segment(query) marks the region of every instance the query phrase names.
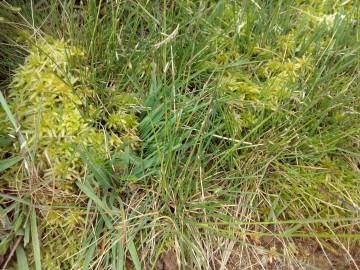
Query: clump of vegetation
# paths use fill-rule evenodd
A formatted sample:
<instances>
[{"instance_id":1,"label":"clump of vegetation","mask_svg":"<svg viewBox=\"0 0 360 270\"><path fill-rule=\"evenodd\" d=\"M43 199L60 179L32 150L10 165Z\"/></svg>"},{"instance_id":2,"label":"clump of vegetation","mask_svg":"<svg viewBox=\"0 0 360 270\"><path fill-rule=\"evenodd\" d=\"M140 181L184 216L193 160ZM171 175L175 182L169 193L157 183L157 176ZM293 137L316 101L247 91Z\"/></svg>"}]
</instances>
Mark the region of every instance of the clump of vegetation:
<instances>
[{"instance_id":1,"label":"clump of vegetation","mask_svg":"<svg viewBox=\"0 0 360 270\"><path fill-rule=\"evenodd\" d=\"M70 269L77 259L64 262L67 258L79 251L82 238L84 233L85 211L72 206L78 204L86 206L83 201L78 198L79 190L74 181L81 181L86 174L87 167L86 162L102 162L110 155L115 148L119 149L124 144L135 146L139 139L136 134L137 119L136 112L139 102L135 96L125 94L117 95L111 94L108 102L101 107L93 105L96 94L95 90L88 88L80 78L79 70L72 66L74 61L84 61L84 52L61 41L47 37L34 40L24 64L15 71L9 93L9 105L20 125L18 131L8 125L6 133L13 134L20 133L25 140L14 144L14 148L9 147L1 152L21 153L28 153L31 158L32 168L35 178L29 179L24 179L16 173L19 168L14 168L1 176L2 181L6 181L9 187L14 189L21 194L36 186L36 190L32 194L33 199L36 203L46 206L55 206L56 209L47 208L40 211L42 218L40 225L43 241L42 258L44 269ZM82 157L82 153L90 148L98 157L89 161L88 157ZM101 121L106 124L101 127Z\"/></svg>"},{"instance_id":2,"label":"clump of vegetation","mask_svg":"<svg viewBox=\"0 0 360 270\"><path fill-rule=\"evenodd\" d=\"M0 230L0 265L52 269L239 269L252 267L262 269L352 268L359 268L360 195L359 182L360 94L359 89L360 11L356 1L325 0L321 1L230 1L145 1L43 1L26 3L14 0L14 6L1 1L0 17L5 29L0 34L0 61L0 75L5 91L1 96L0 141L0 212L4 233Z\"/></svg>"}]
</instances>

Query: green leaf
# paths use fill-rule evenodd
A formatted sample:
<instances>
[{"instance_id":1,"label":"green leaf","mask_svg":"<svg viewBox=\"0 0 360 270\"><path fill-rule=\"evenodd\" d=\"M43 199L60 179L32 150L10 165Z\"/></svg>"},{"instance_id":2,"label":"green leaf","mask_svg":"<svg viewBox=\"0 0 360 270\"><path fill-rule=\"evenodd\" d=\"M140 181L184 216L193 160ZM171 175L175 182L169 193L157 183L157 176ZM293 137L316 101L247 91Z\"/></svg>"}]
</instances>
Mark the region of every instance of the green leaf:
<instances>
[{"instance_id":1,"label":"green leaf","mask_svg":"<svg viewBox=\"0 0 360 270\"><path fill-rule=\"evenodd\" d=\"M96 205L105 211L105 212L110 214L110 210L106 204L96 195L94 191L89 185L80 183L81 182L76 182L77 185L90 199L94 201Z\"/></svg>"},{"instance_id":2,"label":"green leaf","mask_svg":"<svg viewBox=\"0 0 360 270\"><path fill-rule=\"evenodd\" d=\"M6 238L2 239L2 241L0 243L0 254L1 256L5 255L8 250L10 246L10 245L12 239L10 235L9 234Z\"/></svg>"},{"instance_id":3,"label":"green leaf","mask_svg":"<svg viewBox=\"0 0 360 270\"><path fill-rule=\"evenodd\" d=\"M90 266L92 259L99 241L101 239L100 237L102 230L103 232L104 223L102 219L100 219L100 220L96 227L95 234L93 239L90 238L88 242L86 243L87 249L85 254L85 258L82 270L88 270ZM90 246L89 244L90 242Z\"/></svg>"},{"instance_id":4,"label":"green leaf","mask_svg":"<svg viewBox=\"0 0 360 270\"><path fill-rule=\"evenodd\" d=\"M29 269L26 255L24 250L22 246L20 245L19 245L16 250L16 254L18 267L19 270L27 270Z\"/></svg>"},{"instance_id":5,"label":"green leaf","mask_svg":"<svg viewBox=\"0 0 360 270\"><path fill-rule=\"evenodd\" d=\"M123 246L121 243L121 242L118 243L118 247L117 252L118 250L117 268L115 269L122 270L123 270L125 265L125 254Z\"/></svg>"},{"instance_id":6,"label":"green leaf","mask_svg":"<svg viewBox=\"0 0 360 270\"><path fill-rule=\"evenodd\" d=\"M14 165L21 160L22 160L22 157L15 157L13 158L6 159L4 160L0 160L0 172L1 172L9 168Z\"/></svg>"},{"instance_id":7,"label":"green leaf","mask_svg":"<svg viewBox=\"0 0 360 270\"><path fill-rule=\"evenodd\" d=\"M13 140L8 136L4 137L6 136L0 136L0 147L6 147L10 145L11 145L11 144Z\"/></svg>"},{"instance_id":8,"label":"green leaf","mask_svg":"<svg viewBox=\"0 0 360 270\"><path fill-rule=\"evenodd\" d=\"M14 204L13 204L8 207L4 209L0 204L0 224L2 227L3 228L7 228L11 226L11 223L7 215L7 214L9 211L9 207L14 207Z\"/></svg>"},{"instance_id":9,"label":"green leaf","mask_svg":"<svg viewBox=\"0 0 360 270\"><path fill-rule=\"evenodd\" d=\"M32 209L31 212L30 216L31 230L31 237L34 255L35 267L36 270L41 270L41 262L40 249L40 245L37 227L36 214L35 209Z\"/></svg>"},{"instance_id":10,"label":"green leaf","mask_svg":"<svg viewBox=\"0 0 360 270\"><path fill-rule=\"evenodd\" d=\"M23 221L24 217L22 213L20 211L20 213L16 215L16 217L13 227L13 229L16 235L20 235L19 234L22 229Z\"/></svg>"},{"instance_id":11,"label":"green leaf","mask_svg":"<svg viewBox=\"0 0 360 270\"><path fill-rule=\"evenodd\" d=\"M19 197L6 194L0 192L0 197L7 199L8 199L21 203L26 205L31 206L31 203L28 201L24 199L20 198Z\"/></svg>"},{"instance_id":12,"label":"green leaf","mask_svg":"<svg viewBox=\"0 0 360 270\"><path fill-rule=\"evenodd\" d=\"M1 91L0 92L0 103L2 106L6 114L13 126L16 130L18 129L18 125L16 120L15 119L15 118L11 112L9 107Z\"/></svg>"},{"instance_id":13,"label":"green leaf","mask_svg":"<svg viewBox=\"0 0 360 270\"><path fill-rule=\"evenodd\" d=\"M89 166L90 170L99 184L104 187L110 188L111 186L111 179L109 174L105 168L104 169L104 164L101 164L98 159L95 153L93 153L90 151L84 151L82 152L81 153L81 158L85 164L86 163Z\"/></svg>"},{"instance_id":14,"label":"green leaf","mask_svg":"<svg viewBox=\"0 0 360 270\"><path fill-rule=\"evenodd\" d=\"M82 269L84 270L88 270L96 248L96 243L98 242L93 242L95 243L92 243L90 247L87 250L84 263Z\"/></svg>"},{"instance_id":15,"label":"green leaf","mask_svg":"<svg viewBox=\"0 0 360 270\"><path fill-rule=\"evenodd\" d=\"M128 245L128 249L133 263L136 270L141 270L141 266L137 253L135 245L133 240L130 240Z\"/></svg>"},{"instance_id":16,"label":"green leaf","mask_svg":"<svg viewBox=\"0 0 360 270\"><path fill-rule=\"evenodd\" d=\"M0 1L0 5L2 9L11 11L12 12L19 12L21 11L21 7L15 6L12 5L5 1L2 4Z\"/></svg>"},{"instance_id":17,"label":"green leaf","mask_svg":"<svg viewBox=\"0 0 360 270\"><path fill-rule=\"evenodd\" d=\"M124 269L124 265L125 253L120 239L112 248L112 270L122 270Z\"/></svg>"}]
</instances>

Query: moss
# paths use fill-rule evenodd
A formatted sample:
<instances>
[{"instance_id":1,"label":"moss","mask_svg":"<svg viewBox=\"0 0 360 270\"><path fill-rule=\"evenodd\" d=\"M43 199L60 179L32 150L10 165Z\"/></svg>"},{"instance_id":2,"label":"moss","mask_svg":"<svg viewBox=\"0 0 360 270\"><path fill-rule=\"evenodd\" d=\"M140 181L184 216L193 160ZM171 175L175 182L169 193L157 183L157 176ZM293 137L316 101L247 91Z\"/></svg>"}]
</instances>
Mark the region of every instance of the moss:
<instances>
[{"instance_id":1,"label":"moss","mask_svg":"<svg viewBox=\"0 0 360 270\"><path fill-rule=\"evenodd\" d=\"M245 128L250 128L255 124L259 114L266 110L273 111L277 110L282 103L292 99L298 98L298 93L292 90L298 81L304 79L309 72L313 69L313 65L306 57L298 58L294 58L283 61L276 58L261 65L256 71L256 77L239 71L231 71L226 73L220 84L220 94L226 97L225 105L228 116L223 120L235 129L235 136Z\"/></svg>"},{"instance_id":2,"label":"moss","mask_svg":"<svg viewBox=\"0 0 360 270\"><path fill-rule=\"evenodd\" d=\"M79 193L74 181L81 180L85 175L85 166L80 158L79 149L91 147L97 154L99 159L104 159L125 141L135 146L138 139L136 133L137 121L134 106L139 104L138 98L129 94L120 94L109 90L105 91L108 95L102 107L93 101L97 94L95 89L86 86L86 81L79 76L80 72L73 63L80 62L85 58L84 52L78 48L69 46L66 42L49 38L36 40L30 50L24 64L16 70L10 88L9 103L21 126L21 131L26 139L26 149L33 154L39 177L38 182L34 183L37 187L33 195L36 201L42 205L55 206L62 206L61 210L49 209L40 211L41 218L40 229L42 237L42 259L44 269L70 269L74 264L75 257L69 258L80 250L82 233L84 229L84 213L81 209L86 204L76 200ZM16 172L20 167L15 167L5 175L0 176L6 181L8 186L21 192L25 192L29 187L26 181L16 179ZM2 151L2 155L6 152L15 153L19 150L19 146L15 144ZM15 133L8 124L5 133ZM106 125L102 126L103 121Z\"/></svg>"}]
</instances>

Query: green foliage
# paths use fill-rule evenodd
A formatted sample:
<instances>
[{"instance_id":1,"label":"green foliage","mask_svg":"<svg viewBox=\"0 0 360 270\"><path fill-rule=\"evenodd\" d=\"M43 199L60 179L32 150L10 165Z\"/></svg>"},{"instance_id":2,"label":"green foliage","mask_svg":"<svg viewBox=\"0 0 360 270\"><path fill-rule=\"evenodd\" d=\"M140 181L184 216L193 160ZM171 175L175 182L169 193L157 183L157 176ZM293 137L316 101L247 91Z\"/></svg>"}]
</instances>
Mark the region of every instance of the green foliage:
<instances>
[{"instance_id":1,"label":"green foliage","mask_svg":"<svg viewBox=\"0 0 360 270\"><path fill-rule=\"evenodd\" d=\"M109 127L110 132L104 131L98 128L91 123L94 119L90 120L86 118L93 112L86 112L89 99L95 95L94 90L85 87L79 78L78 70L70 68L70 61L77 61L85 54L78 49L67 46L64 42L53 40L40 40L33 45L24 65L17 69L11 86L10 103L17 114L18 120L21 124L21 130L26 138L29 151L36 152L37 168L44 173L44 179L76 180L82 175L83 165L80 159L77 147L86 147L90 145L101 156L106 157L106 144L109 151L122 143L122 137L130 133L134 134L136 126L136 117L127 111L122 99L114 103L122 109L116 115L115 124ZM64 181L55 181L55 186L59 185L65 190ZM109 115L109 119L114 119L114 113ZM103 111L95 112L104 115ZM119 113L125 110L123 114Z\"/></svg>"},{"instance_id":2,"label":"green foliage","mask_svg":"<svg viewBox=\"0 0 360 270\"><path fill-rule=\"evenodd\" d=\"M0 157L7 162L20 155L22 160L0 173L1 205L6 227L0 247L5 255L17 237L23 238L17 255L18 265L25 265L23 247L31 268L38 257L32 250L31 236L38 231L42 268L50 269L155 269L179 263L183 269L225 269L253 267L270 268L328 268L309 258L315 248L322 251L329 268L356 268L356 251L359 247L359 121L359 56L360 46L359 8L356 1L325 0L321 1L233 1L229 0L179 1L74 1L38 1L14 1L14 8L0 2L0 16L6 21L0 39L7 46L0 49L0 59L12 59L0 62L0 76L6 76L4 97L0 101L6 112L0 112ZM30 233L28 210L33 208L31 220L37 222L37 230ZM335 265L339 257L343 265Z\"/></svg>"},{"instance_id":3,"label":"green foliage","mask_svg":"<svg viewBox=\"0 0 360 270\"><path fill-rule=\"evenodd\" d=\"M33 195L40 204L50 205L72 206L75 202L74 196L79 192L75 182L85 177L86 165L81 158L81 150L88 148L97 153L97 159L104 160L114 149L121 148L124 142L131 145L135 145L137 140L136 132L137 118L132 107L140 103L135 96L124 94L110 94L109 99L109 105L105 108L95 108L94 98L97 92L86 86L84 81L80 78L79 69L71 63L84 62L84 52L61 41L47 37L34 40L24 64L16 70L11 84L8 99L11 110L16 113L16 118L20 125L19 131L26 139L26 149L33 157L39 179L37 190ZM41 255L45 269L70 269L73 262L62 262L67 258L79 251L79 242L83 232L78 229L84 223L84 211L73 209L49 210L42 211L41 233L45 236L42 242ZM22 192L27 188L27 183L17 182L15 173L18 168L14 168L1 178L7 181L8 185ZM19 159L14 158L2 161L4 169L16 163ZM10 145L1 152L20 152L20 145L15 143L15 149ZM16 134L15 129L7 125L7 133ZM104 127L99 127L100 120L108 123ZM36 258L36 264L39 265L40 258ZM51 189L50 194L44 191Z\"/></svg>"}]
</instances>

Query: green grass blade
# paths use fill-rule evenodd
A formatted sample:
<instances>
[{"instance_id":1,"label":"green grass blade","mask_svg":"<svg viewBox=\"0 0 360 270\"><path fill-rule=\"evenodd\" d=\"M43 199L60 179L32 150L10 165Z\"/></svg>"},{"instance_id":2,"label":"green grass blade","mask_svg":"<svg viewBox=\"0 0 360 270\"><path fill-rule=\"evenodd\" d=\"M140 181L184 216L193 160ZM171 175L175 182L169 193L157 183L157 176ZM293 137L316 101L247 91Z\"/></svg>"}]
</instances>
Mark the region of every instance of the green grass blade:
<instances>
[{"instance_id":1,"label":"green grass blade","mask_svg":"<svg viewBox=\"0 0 360 270\"><path fill-rule=\"evenodd\" d=\"M29 268L26 255L24 249L21 245L19 245L16 250L16 254L18 267L19 270L28 270Z\"/></svg>"},{"instance_id":2,"label":"green grass blade","mask_svg":"<svg viewBox=\"0 0 360 270\"><path fill-rule=\"evenodd\" d=\"M81 152L81 157L84 163L88 165L95 178L100 185L104 187L110 188L111 186L111 179L109 174L101 163L97 161L95 154L90 151L85 151Z\"/></svg>"},{"instance_id":3,"label":"green grass blade","mask_svg":"<svg viewBox=\"0 0 360 270\"><path fill-rule=\"evenodd\" d=\"M133 263L136 270L141 270L141 265L138 256L136 248L133 240L130 240L128 244L128 249Z\"/></svg>"},{"instance_id":4,"label":"green grass blade","mask_svg":"<svg viewBox=\"0 0 360 270\"><path fill-rule=\"evenodd\" d=\"M31 230L31 235L33 250L34 254L35 268L37 270L41 270L41 264L40 245L38 231L36 217L36 213L35 209L32 209L31 212L30 216Z\"/></svg>"},{"instance_id":5,"label":"green grass blade","mask_svg":"<svg viewBox=\"0 0 360 270\"><path fill-rule=\"evenodd\" d=\"M117 246L117 250L118 254L117 259L117 268L115 269L119 270L123 270L125 265L125 252L122 244L120 243L118 243Z\"/></svg>"},{"instance_id":6,"label":"green grass blade","mask_svg":"<svg viewBox=\"0 0 360 270\"><path fill-rule=\"evenodd\" d=\"M82 269L84 270L88 270L96 248L96 243L93 243L87 250L84 263Z\"/></svg>"},{"instance_id":7,"label":"green grass blade","mask_svg":"<svg viewBox=\"0 0 360 270\"><path fill-rule=\"evenodd\" d=\"M9 107L2 92L0 90L0 103L6 114L8 118L12 124L13 126L16 130L18 129L18 125L16 120Z\"/></svg>"},{"instance_id":8,"label":"green grass blade","mask_svg":"<svg viewBox=\"0 0 360 270\"><path fill-rule=\"evenodd\" d=\"M100 238L101 233L103 230L104 223L102 219L100 219L100 220L96 227L93 238L90 239L87 244L91 243L90 244L86 251L85 259L82 270L88 270L90 267L91 262L93 258L96 248L100 239L99 236Z\"/></svg>"},{"instance_id":9,"label":"green grass blade","mask_svg":"<svg viewBox=\"0 0 360 270\"><path fill-rule=\"evenodd\" d=\"M5 160L0 160L0 172L1 172L11 167L17 163L21 160L22 160L22 157L13 157L15 158L3 159Z\"/></svg>"},{"instance_id":10,"label":"green grass blade","mask_svg":"<svg viewBox=\"0 0 360 270\"><path fill-rule=\"evenodd\" d=\"M94 201L96 205L102 209L107 213L111 214L110 211L110 210L106 204L96 195L94 191L89 185L80 183L81 182L76 182L77 186L92 200Z\"/></svg>"}]
</instances>

